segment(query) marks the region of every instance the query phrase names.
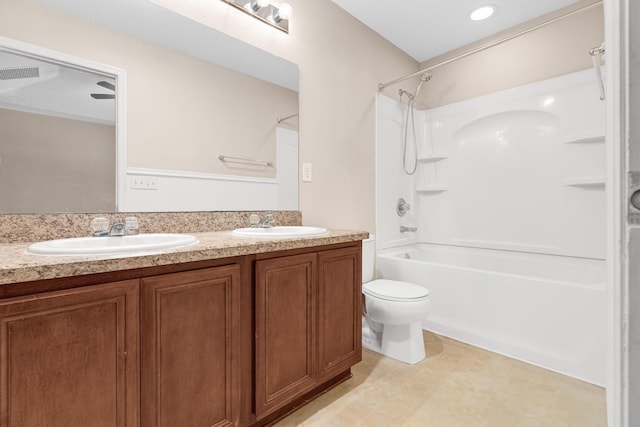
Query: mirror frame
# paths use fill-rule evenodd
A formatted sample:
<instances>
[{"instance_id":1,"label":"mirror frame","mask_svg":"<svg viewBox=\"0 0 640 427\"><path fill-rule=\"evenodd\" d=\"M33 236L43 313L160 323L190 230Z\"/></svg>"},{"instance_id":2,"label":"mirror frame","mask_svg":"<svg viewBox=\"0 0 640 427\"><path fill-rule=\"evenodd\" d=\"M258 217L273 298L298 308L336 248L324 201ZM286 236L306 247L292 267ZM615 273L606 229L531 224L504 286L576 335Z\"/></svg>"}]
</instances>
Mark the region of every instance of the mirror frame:
<instances>
[{"instance_id":1,"label":"mirror frame","mask_svg":"<svg viewBox=\"0 0 640 427\"><path fill-rule=\"evenodd\" d=\"M115 106L116 110L115 121L115 132L116 140L115 155L116 169L115 173L116 205L113 212L118 212L126 199L127 183L126 175L127 171L126 140L126 72L122 69L92 61L79 57L6 37L0 36L0 51L23 56L34 59L44 61L71 68L96 74L115 79L116 91Z\"/></svg>"}]
</instances>

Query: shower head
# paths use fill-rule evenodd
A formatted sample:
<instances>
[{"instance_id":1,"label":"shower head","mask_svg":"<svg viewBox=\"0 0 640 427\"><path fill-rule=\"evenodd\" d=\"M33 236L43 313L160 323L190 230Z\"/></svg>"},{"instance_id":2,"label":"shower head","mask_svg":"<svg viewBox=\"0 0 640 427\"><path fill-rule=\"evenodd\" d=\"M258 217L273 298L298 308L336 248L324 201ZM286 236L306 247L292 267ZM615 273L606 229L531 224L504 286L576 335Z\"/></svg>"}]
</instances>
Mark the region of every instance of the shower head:
<instances>
[{"instance_id":1,"label":"shower head","mask_svg":"<svg viewBox=\"0 0 640 427\"><path fill-rule=\"evenodd\" d=\"M432 76L432 71L428 71L422 75L420 79L420 81L411 99L413 102L413 99L419 95L419 92L423 84L424 83L430 80Z\"/></svg>"},{"instance_id":2,"label":"shower head","mask_svg":"<svg viewBox=\"0 0 640 427\"><path fill-rule=\"evenodd\" d=\"M430 80L434 74L429 70L421 76L421 80L422 82L426 82Z\"/></svg>"}]
</instances>

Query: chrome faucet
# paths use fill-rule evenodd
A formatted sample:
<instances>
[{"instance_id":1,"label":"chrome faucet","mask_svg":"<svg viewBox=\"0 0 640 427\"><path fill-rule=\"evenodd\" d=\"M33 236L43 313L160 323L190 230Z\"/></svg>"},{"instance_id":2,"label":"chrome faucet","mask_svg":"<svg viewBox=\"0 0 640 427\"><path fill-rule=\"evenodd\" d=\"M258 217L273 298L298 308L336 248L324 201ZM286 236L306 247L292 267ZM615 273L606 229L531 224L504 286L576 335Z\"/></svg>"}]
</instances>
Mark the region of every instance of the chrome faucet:
<instances>
[{"instance_id":1,"label":"chrome faucet","mask_svg":"<svg viewBox=\"0 0 640 427\"><path fill-rule=\"evenodd\" d=\"M408 232L417 232L417 227L414 227L400 226L400 231L401 233Z\"/></svg>"},{"instance_id":2,"label":"chrome faucet","mask_svg":"<svg viewBox=\"0 0 640 427\"><path fill-rule=\"evenodd\" d=\"M274 227L275 219L273 214L266 214L264 218L258 222L257 227L262 228L270 228Z\"/></svg>"},{"instance_id":3,"label":"chrome faucet","mask_svg":"<svg viewBox=\"0 0 640 427\"><path fill-rule=\"evenodd\" d=\"M257 214L251 214L249 219L251 228L273 228L275 221L274 214L266 214L264 218L260 220L260 216Z\"/></svg>"},{"instance_id":4,"label":"chrome faucet","mask_svg":"<svg viewBox=\"0 0 640 427\"><path fill-rule=\"evenodd\" d=\"M126 223L125 222L122 218L116 218L113 223L109 229L108 236L124 236L125 234Z\"/></svg>"}]
</instances>

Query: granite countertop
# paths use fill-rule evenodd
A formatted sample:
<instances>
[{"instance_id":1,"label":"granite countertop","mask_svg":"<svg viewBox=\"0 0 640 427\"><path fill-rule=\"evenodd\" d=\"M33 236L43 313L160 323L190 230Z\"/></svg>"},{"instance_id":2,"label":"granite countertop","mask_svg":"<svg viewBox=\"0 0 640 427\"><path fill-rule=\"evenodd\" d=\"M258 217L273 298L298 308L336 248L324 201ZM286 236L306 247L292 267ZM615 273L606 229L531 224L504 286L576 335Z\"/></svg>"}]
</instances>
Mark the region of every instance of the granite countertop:
<instances>
[{"instance_id":1,"label":"granite countertop","mask_svg":"<svg viewBox=\"0 0 640 427\"><path fill-rule=\"evenodd\" d=\"M79 256L36 255L25 253L30 243L14 243L0 244L0 285L38 280L107 272L199 261L237 256L342 243L366 239L369 234L365 231L339 230L329 230L328 234L317 236L269 239L265 238L249 238L232 236L229 231L221 231L201 233L188 233L197 237L199 242L193 245L168 250L131 254Z\"/></svg>"}]
</instances>

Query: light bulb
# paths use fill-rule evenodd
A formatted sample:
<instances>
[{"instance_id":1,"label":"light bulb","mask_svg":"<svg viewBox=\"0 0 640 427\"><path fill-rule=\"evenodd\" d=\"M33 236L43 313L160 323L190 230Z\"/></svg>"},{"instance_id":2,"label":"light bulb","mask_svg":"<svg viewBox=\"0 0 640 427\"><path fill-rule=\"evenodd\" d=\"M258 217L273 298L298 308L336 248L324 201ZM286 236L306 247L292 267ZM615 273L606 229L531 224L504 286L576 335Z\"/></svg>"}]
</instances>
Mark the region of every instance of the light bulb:
<instances>
[{"instance_id":1,"label":"light bulb","mask_svg":"<svg viewBox=\"0 0 640 427\"><path fill-rule=\"evenodd\" d=\"M261 9L269 5L270 0L251 0L250 2L246 4L245 8L250 11L255 13L259 11Z\"/></svg>"},{"instance_id":2,"label":"light bulb","mask_svg":"<svg viewBox=\"0 0 640 427\"><path fill-rule=\"evenodd\" d=\"M280 19L284 19L286 20L290 19L292 12L292 7L288 4L286 3L282 3L278 11L278 15Z\"/></svg>"},{"instance_id":3,"label":"light bulb","mask_svg":"<svg viewBox=\"0 0 640 427\"><path fill-rule=\"evenodd\" d=\"M493 15L496 9L495 6L491 5L485 5L479 7L473 11L470 15L470 19L476 21L478 21L486 19Z\"/></svg>"}]
</instances>

